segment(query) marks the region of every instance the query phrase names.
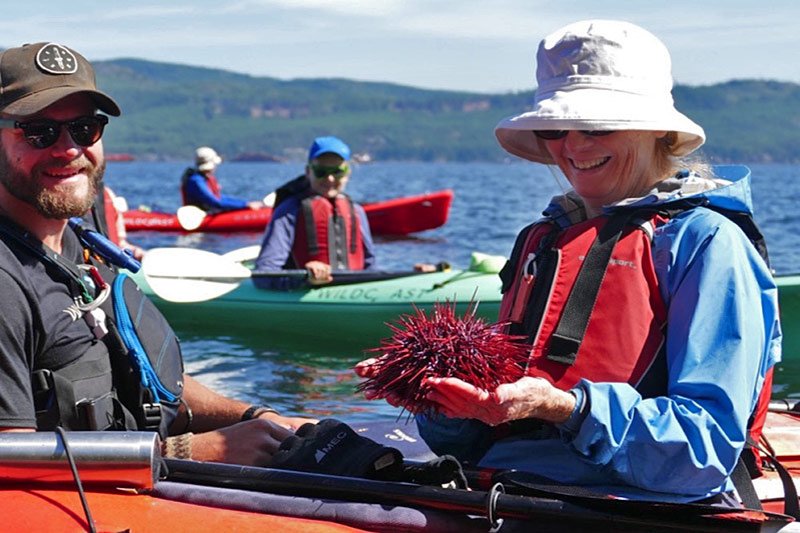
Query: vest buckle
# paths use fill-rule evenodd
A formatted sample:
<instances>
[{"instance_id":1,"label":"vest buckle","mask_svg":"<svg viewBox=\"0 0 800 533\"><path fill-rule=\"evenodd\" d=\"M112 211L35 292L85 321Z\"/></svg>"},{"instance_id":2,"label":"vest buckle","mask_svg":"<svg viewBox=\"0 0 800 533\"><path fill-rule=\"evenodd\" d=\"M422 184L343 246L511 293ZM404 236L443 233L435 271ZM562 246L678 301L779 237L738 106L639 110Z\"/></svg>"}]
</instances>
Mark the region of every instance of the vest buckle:
<instances>
[{"instance_id":1,"label":"vest buckle","mask_svg":"<svg viewBox=\"0 0 800 533\"><path fill-rule=\"evenodd\" d=\"M162 413L162 407L160 403L144 403L142 406L143 422L146 430L153 430L158 431L163 416Z\"/></svg>"}]
</instances>

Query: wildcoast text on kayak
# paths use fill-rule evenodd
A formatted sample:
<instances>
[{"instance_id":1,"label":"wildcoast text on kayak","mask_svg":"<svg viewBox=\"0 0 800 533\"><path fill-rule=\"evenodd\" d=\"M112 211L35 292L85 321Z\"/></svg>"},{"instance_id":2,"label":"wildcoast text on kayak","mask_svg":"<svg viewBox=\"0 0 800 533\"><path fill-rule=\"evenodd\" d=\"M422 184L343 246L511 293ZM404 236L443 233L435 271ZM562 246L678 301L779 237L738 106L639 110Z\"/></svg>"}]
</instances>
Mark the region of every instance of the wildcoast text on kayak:
<instances>
[{"instance_id":1,"label":"wildcoast text on kayak","mask_svg":"<svg viewBox=\"0 0 800 533\"><path fill-rule=\"evenodd\" d=\"M329 300L363 302L365 301L376 302L380 298L383 300L412 301L423 297L431 290L427 288L401 288L387 295L381 293L379 289L375 288L363 288L332 287L314 289L313 294L317 300Z\"/></svg>"}]
</instances>

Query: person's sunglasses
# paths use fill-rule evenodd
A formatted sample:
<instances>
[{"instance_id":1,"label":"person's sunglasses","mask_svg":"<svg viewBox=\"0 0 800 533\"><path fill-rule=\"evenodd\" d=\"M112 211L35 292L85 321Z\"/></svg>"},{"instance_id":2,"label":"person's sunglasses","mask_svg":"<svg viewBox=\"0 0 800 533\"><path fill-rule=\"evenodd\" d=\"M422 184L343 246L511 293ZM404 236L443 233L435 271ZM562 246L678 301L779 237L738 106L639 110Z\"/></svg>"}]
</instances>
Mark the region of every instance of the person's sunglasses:
<instances>
[{"instance_id":1,"label":"person's sunglasses","mask_svg":"<svg viewBox=\"0 0 800 533\"><path fill-rule=\"evenodd\" d=\"M539 138L546 140L557 140L566 137L569 131L578 131L582 134L595 137L602 136L606 136L616 132L613 130L533 130L533 133Z\"/></svg>"},{"instance_id":2,"label":"person's sunglasses","mask_svg":"<svg viewBox=\"0 0 800 533\"><path fill-rule=\"evenodd\" d=\"M309 165L314 175L318 179L324 179L331 175L338 180L344 178L349 174L350 168L347 163L342 163L341 165L335 166L327 166L312 164Z\"/></svg>"},{"instance_id":3,"label":"person's sunglasses","mask_svg":"<svg viewBox=\"0 0 800 533\"><path fill-rule=\"evenodd\" d=\"M0 128L14 128L21 129L27 143L35 149L45 149L55 144L60 136L62 126L66 128L74 142L81 146L87 147L96 143L102 136L104 128L108 121L108 117L103 115L82 116L68 121L59 121L47 119L36 119L24 122L7 119L0 120Z\"/></svg>"}]
</instances>

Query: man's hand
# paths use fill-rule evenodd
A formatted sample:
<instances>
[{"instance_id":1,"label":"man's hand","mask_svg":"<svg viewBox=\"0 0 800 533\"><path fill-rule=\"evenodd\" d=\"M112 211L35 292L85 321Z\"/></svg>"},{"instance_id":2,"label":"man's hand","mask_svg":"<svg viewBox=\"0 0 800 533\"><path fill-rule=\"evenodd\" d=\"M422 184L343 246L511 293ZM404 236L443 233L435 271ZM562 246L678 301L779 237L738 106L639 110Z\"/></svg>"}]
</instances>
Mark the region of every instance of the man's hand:
<instances>
[{"instance_id":1,"label":"man's hand","mask_svg":"<svg viewBox=\"0 0 800 533\"><path fill-rule=\"evenodd\" d=\"M307 423L318 423L317 419L301 417L288 417L280 415L274 412L265 412L258 416L258 418L266 420L283 427L294 433L298 428Z\"/></svg>"},{"instance_id":2,"label":"man's hand","mask_svg":"<svg viewBox=\"0 0 800 533\"><path fill-rule=\"evenodd\" d=\"M290 436L293 432L264 418L260 417L255 419L238 423L218 430L192 435L192 460L207 461L255 466L267 466L283 440Z\"/></svg>"},{"instance_id":3,"label":"man's hand","mask_svg":"<svg viewBox=\"0 0 800 533\"><path fill-rule=\"evenodd\" d=\"M534 418L560 424L567 420L575 408L576 400L574 395L556 388L545 379L526 376L515 382L501 385L491 392L477 388L457 378L431 378L425 382L432 388L427 395L427 399L438 404L441 413L452 418L473 418L493 426L519 419Z\"/></svg>"},{"instance_id":4,"label":"man's hand","mask_svg":"<svg viewBox=\"0 0 800 533\"><path fill-rule=\"evenodd\" d=\"M249 201L251 202L247 202L247 207L252 210L256 210L265 207L264 203L260 201Z\"/></svg>"},{"instance_id":5,"label":"man's hand","mask_svg":"<svg viewBox=\"0 0 800 533\"><path fill-rule=\"evenodd\" d=\"M310 261L304 265L309 274L308 281L311 285L321 285L329 283L333 280L331 273L331 266L320 261Z\"/></svg>"}]
</instances>

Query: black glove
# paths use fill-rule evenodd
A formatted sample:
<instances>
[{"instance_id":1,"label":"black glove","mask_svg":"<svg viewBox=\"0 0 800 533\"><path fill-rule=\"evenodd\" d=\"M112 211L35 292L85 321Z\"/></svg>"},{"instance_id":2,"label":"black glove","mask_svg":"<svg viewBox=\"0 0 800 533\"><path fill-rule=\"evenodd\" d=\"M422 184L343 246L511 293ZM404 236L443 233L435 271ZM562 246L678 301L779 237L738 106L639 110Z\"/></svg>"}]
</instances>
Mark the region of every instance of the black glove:
<instances>
[{"instance_id":1,"label":"black glove","mask_svg":"<svg viewBox=\"0 0 800 533\"><path fill-rule=\"evenodd\" d=\"M384 446L368 438L358 435L351 427L340 421L333 419L325 419L316 424L307 423L300 427L295 434L282 442L270 465L275 468L333 475L385 480L396 479L403 473L403 457L399 450Z\"/></svg>"}]
</instances>

